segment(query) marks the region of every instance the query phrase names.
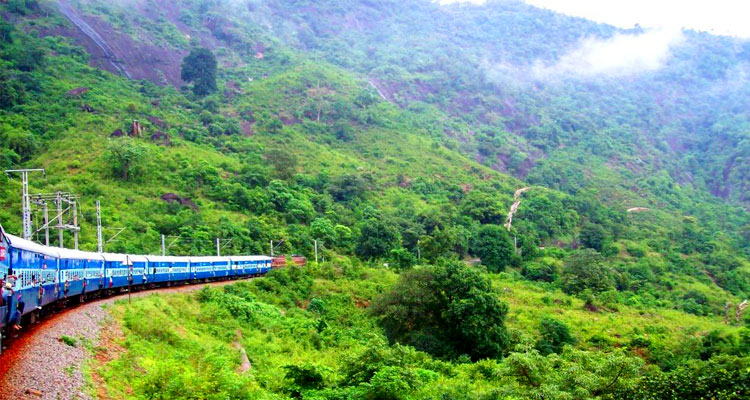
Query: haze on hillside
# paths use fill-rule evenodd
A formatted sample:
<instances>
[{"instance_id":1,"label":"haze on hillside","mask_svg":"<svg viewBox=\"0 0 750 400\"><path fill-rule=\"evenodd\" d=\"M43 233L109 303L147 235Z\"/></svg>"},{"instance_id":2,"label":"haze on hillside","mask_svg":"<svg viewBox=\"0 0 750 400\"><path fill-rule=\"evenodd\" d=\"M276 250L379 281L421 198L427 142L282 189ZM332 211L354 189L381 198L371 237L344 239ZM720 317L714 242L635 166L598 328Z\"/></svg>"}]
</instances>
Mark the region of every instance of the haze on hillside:
<instances>
[{"instance_id":1,"label":"haze on hillside","mask_svg":"<svg viewBox=\"0 0 750 400\"><path fill-rule=\"evenodd\" d=\"M699 30L721 35L730 35L750 39L750 30L744 18L750 11L750 7L746 2L733 0L707 1L688 1L668 0L656 1L638 0L632 1L612 0L525 0L529 4L562 13L624 28L631 28L637 25L648 28L687 29ZM441 4L463 3L481 5L485 4L487 0L440 0Z\"/></svg>"}]
</instances>

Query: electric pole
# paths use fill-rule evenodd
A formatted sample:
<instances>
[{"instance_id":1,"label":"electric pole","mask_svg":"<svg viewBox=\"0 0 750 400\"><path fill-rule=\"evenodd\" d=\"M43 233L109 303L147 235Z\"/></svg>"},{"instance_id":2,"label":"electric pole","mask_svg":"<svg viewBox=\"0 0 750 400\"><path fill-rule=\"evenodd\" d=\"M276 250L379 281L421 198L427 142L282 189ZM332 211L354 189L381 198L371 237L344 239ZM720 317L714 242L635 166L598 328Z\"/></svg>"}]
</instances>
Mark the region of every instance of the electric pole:
<instances>
[{"instance_id":1,"label":"electric pole","mask_svg":"<svg viewBox=\"0 0 750 400\"><path fill-rule=\"evenodd\" d=\"M42 203L43 209L43 216L45 235L45 245L49 247L49 219L47 202L46 201Z\"/></svg>"},{"instance_id":2,"label":"electric pole","mask_svg":"<svg viewBox=\"0 0 750 400\"><path fill-rule=\"evenodd\" d=\"M220 239L218 238L216 238L216 246L217 256L220 256Z\"/></svg>"},{"instance_id":3,"label":"electric pole","mask_svg":"<svg viewBox=\"0 0 750 400\"><path fill-rule=\"evenodd\" d=\"M97 230L97 240L98 246L97 248L99 253L103 253L102 231L101 219L100 202L98 199L96 202L96 208Z\"/></svg>"},{"instance_id":4,"label":"electric pole","mask_svg":"<svg viewBox=\"0 0 750 400\"><path fill-rule=\"evenodd\" d=\"M63 238L63 233L62 200L61 192L57 192L55 201L57 209L58 229L58 246L62 249L64 245Z\"/></svg>"},{"instance_id":5,"label":"electric pole","mask_svg":"<svg viewBox=\"0 0 750 400\"><path fill-rule=\"evenodd\" d=\"M20 173L22 178L22 207L23 231L24 239L31 240L31 210L28 185L28 172L41 172L44 174L44 169L12 169L10 170L5 170L6 174L13 173Z\"/></svg>"},{"instance_id":6,"label":"electric pole","mask_svg":"<svg viewBox=\"0 0 750 400\"><path fill-rule=\"evenodd\" d=\"M315 256L315 260L316 266L318 263L318 242L319 241L315 240L314 241Z\"/></svg>"},{"instance_id":7,"label":"electric pole","mask_svg":"<svg viewBox=\"0 0 750 400\"><path fill-rule=\"evenodd\" d=\"M163 233L161 236L161 244L162 256L165 256L166 254L165 237L165 236Z\"/></svg>"},{"instance_id":8,"label":"electric pole","mask_svg":"<svg viewBox=\"0 0 750 400\"><path fill-rule=\"evenodd\" d=\"M78 244L79 232L77 220L77 200L73 199L72 202L73 224L75 228L73 231L74 237L74 249L78 251Z\"/></svg>"}]
</instances>

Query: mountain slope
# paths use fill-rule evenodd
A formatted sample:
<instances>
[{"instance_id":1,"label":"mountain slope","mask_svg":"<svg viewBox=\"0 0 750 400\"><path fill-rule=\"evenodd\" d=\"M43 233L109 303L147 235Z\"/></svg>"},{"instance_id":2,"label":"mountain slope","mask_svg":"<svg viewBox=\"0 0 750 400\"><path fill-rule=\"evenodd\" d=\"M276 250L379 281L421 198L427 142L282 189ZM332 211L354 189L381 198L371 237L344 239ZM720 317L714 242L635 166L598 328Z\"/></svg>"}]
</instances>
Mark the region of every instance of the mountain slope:
<instances>
[{"instance_id":1,"label":"mountain slope","mask_svg":"<svg viewBox=\"0 0 750 400\"><path fill-rule=\"evenodd\" d=\"M106 229L127 228L105 248L112 251L158 252L161 233L175 237L170 253L212 253L215 238L231 239L224 252L265 252L271 239L284 242L277 250L312 255L312 241L321 240L326 257L351 256L408 266L418 261L492 256L481 246L483 235L504 223L517 189L534 184L522 198L509 233L498 236L494 248L510 248L509 256L487 266L492 272L509 268L532 280L559 282L557 267L580 247L594 248L605 257L613 282L602 291L645 307L674 307L698 314L722 314L725 301L736 303L750 292L748 214L738 206L710 195L712 169L722 157L734 158L726 179L742 176L742 158L725 152L742 150L728 139L713 141L702 129L706 118L740 118L741 104L716 93L716 114L707 113L712 93L687 103L683 99L725 77L722 61L741 59L736 42L687 32L695 41L661 70L617 79L562 79L557 83L508 81L515 76L493 77L482 66L504 62L522 66L538 59L553 62L584 36L618 34L613 28L565 17L511 2L492 3L484 7L442 7L426 2L337 4L182 2L178 5L152 2L111 3L65 2L108 42L118 59L131 74L154 82L130 80L85 65L107 66L73 43L82 39L55 2L4 5L2 122L5 165L44 166L49 178L32 180L33 191L65 190L81 195L85 221L93 221L93 200L102 199ZM177 83L175 60L198 43L213 49L219 61L219 92L204 98L163 83ZM18 231L18 182L9 179L4 186L2 222L11 231ZM690 52L704 45L725 56L709 66L691 61ZM136 56L156 46L166 55L158 61ZM94 248L94 230L84 225L82 247ZM144 128L139 137L127 138L134 119ZM676 131L675 126L687 127L685 134L662 146ZM707 167L702 180L687 164ZM715 149L715 153L693 151L703 146ZM143 73L149 67L164 79ZM627 212L634 207L649 208L644 212ZM682 70L684 83L672 75Z\"/></svg>"}]
</instances>

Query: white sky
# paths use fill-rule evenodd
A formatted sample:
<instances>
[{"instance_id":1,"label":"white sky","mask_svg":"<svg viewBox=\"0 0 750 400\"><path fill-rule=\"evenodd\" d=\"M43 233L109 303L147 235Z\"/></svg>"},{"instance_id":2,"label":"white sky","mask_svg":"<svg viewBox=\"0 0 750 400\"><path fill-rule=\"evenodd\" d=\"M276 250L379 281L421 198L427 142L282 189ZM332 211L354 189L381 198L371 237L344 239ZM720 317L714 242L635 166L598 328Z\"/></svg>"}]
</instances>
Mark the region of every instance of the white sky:
<instances>
[{"instance_id":1,"label":"white sky","mask_svg":"<svg viewBox=\"0 0 750 400\"><path fill-rule=\"evenodd\" d=\"M719 34L750 38L750 1L746 0L525 0L527 3L559 12L625 28L629 28L639 23L642 27L682 28L682 27ZM439 0L442 4L455 2L482 3L486 0Z\"/></svg>"}]
</instances>

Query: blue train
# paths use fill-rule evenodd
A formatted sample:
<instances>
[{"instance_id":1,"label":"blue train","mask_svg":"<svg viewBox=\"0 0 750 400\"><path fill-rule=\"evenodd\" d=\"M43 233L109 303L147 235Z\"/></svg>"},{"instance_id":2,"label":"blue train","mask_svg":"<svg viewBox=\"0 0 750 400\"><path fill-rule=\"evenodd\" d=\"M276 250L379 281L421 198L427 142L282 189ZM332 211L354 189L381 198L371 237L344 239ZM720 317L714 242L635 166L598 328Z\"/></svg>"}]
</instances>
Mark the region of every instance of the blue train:
<instances>
[{"instance_id":1,"label":"blue train","mask_svg":"<svg viewBox=\"0 0 750 400\"><path fill-rule=\"evenodd\" d=\"M4 232L0 225L0 311L0 332L5 332L24 322L35 322L42 312L52 307L64 305L68 300L83 301L87 298L134 290L163 286L258 276L263 275L271 269L272 258L265 256L181 257L95 253L41 245Z\"/></svg>"}]
</instances>

